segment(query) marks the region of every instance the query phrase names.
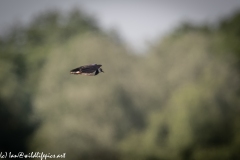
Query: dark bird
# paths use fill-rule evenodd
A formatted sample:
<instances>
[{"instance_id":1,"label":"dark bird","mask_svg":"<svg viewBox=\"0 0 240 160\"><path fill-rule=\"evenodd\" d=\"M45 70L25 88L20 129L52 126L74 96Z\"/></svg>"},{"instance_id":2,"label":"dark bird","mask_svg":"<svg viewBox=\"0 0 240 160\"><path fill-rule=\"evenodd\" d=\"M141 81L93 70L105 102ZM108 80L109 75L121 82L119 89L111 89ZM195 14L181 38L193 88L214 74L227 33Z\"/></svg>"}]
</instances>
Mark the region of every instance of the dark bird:
<instances>
[{"instance_id":1,"label":"dark bird","mask_svg":"<svg viewBox=\"0 0 240 160\"><path fill-rule=\"evenodd\" d=\"M81 66L77 68L71 70L70 73L73 74L85 75L89 76L93 76L97 75L101 72L103 72L102 68L99 68L103 65L97 64L89 64L91 65L87 65Z\"/></svg>"}]
</instances>

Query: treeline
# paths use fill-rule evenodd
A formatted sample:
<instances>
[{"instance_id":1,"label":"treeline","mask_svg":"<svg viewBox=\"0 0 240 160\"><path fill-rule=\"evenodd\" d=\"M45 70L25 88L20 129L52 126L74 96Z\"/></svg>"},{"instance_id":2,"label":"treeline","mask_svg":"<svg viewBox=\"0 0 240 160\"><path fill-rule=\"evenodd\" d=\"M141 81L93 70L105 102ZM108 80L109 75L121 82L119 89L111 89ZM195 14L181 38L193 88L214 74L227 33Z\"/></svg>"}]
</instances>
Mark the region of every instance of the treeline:
<instances>
[{"instance_id":1,"label":"treeline","mask_svg":"<svg viewBox=\"0 0 240 160\"><path fill-rule=\"evenodd\" d=\"M33 105L33 101L38 88L39 81L41 81L42 71L43 66L44 66L49 55L49 50L57 44L63 44L76 34L80 35L88 31L101 32L97 25L95 20L76 10L74 10L66 17L62 15L57 11L51 11L38 16L27 26L17 25L11 26L9 30L0 38L0 108L0 121L1 125L0 140L0 150L6 152L18 153L20 151L27 152L27 143L29 138L40 125L41 119L32 118L32 114L34 109Z\"/></svg>"},{"instance_id":2,"label":"treeline","mask_svg":"<svg viewBox=\"0 0 240 160\"><path fill-rule=\"evenodd\" d=\"M0 121L1 125L0 140L0 150L8 152L40 152L56 154L66 153L67 159L71 160L82 159L117 159L122 160L189 159L201 160L214 159L239 159L240 137L240 98L240 77L239 73L240 63L240 41L239 36L240 14L238 13L220 22L216 29L209 26L196 26L189 24L182 25L171 34L149 46L149 50L143 55L129 53L120 40L110 33L103 32L98 26L96 20L79 11L75 10L65 16L56 11L48 12L37 17L26 27L16 26L6 35L0 39ZM69 74L70 69L89 63L99 63L103 65L104 73L95 77L75 76Z\"/></svg>"}]
</instances>

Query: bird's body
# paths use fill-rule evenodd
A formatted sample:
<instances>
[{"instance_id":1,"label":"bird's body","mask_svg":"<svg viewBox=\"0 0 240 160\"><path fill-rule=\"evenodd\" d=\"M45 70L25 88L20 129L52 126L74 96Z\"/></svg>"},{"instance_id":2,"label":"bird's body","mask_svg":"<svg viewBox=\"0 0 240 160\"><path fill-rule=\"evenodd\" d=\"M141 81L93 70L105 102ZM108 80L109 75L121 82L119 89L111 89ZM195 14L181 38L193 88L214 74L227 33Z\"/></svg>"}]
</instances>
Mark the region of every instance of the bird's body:
<instances>
[{"instance_id":1,"label":"bird's body","mask_svg":"<svg viewBox=\"0 0 240 160\"><path fill-rule=\"evenodd\" d=\"M103 65L97 64L89 64L91 65L87 65L81 66L77 68L71 70L70 73L73 74L85 75L90 76L94 76L100 73L100 72L104 72L103 71L100 67Z\"/></svg>"}]
</instances>

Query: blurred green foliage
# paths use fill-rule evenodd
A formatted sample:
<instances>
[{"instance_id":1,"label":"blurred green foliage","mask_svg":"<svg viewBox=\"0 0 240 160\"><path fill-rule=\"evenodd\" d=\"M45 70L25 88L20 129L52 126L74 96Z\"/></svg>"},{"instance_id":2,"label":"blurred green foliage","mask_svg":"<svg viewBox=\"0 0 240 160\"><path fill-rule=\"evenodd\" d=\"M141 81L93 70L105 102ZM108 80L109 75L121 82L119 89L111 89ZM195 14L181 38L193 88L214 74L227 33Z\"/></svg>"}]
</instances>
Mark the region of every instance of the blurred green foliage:
<instances>
[{"instance_id":1,"label":"blurred green foliage","mask_svg":"<svg viewBox=\"0 0 240 160\"><path fill-rule=\"evenodd\" d=\"M171 159L175 160L188 159L201 160L220 159L240 159L239 153L240 143L240 76L239 72L240 52L239 36L240 14L236 13L231 17L221 22L217 28L213 28L206 26L194 26L190 24L184 24L162 40L156 41L144 55L129 53L124 46L117 34L102 32L95 20L79 11L73 10L70 14L62 15L56 11L47 12L35 18L33 22L27 27L15 27L5 36L0 39L0 121L1 125L0 140L0 150L10 152L42 152L56 154L66 153L67 159L72 160L80 159L87 160L97 159L144 160ZM79 65L98 63L103 65L104 73L94 77L78 76L70 75L69 71Z\"/></svg>"}]
</instances>

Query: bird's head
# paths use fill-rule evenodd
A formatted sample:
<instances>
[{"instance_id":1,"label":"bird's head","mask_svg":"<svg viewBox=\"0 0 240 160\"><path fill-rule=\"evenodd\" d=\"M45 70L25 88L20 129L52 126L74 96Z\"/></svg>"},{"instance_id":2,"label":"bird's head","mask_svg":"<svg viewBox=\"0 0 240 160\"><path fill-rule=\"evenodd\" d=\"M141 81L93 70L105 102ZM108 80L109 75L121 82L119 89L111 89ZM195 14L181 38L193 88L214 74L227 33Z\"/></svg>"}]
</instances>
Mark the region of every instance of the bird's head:
<instances>
[{"instance_id":1,"label":"bird's head","mask_svg":"<svg viewBox=\"0 0 240 160\"><path fill-rule=\"evenodd\" d=\"M98 69L99 73L102 72L104 73L105 72L101 69L103 68L100 68Z\"/></svg>"}]
</instances>

